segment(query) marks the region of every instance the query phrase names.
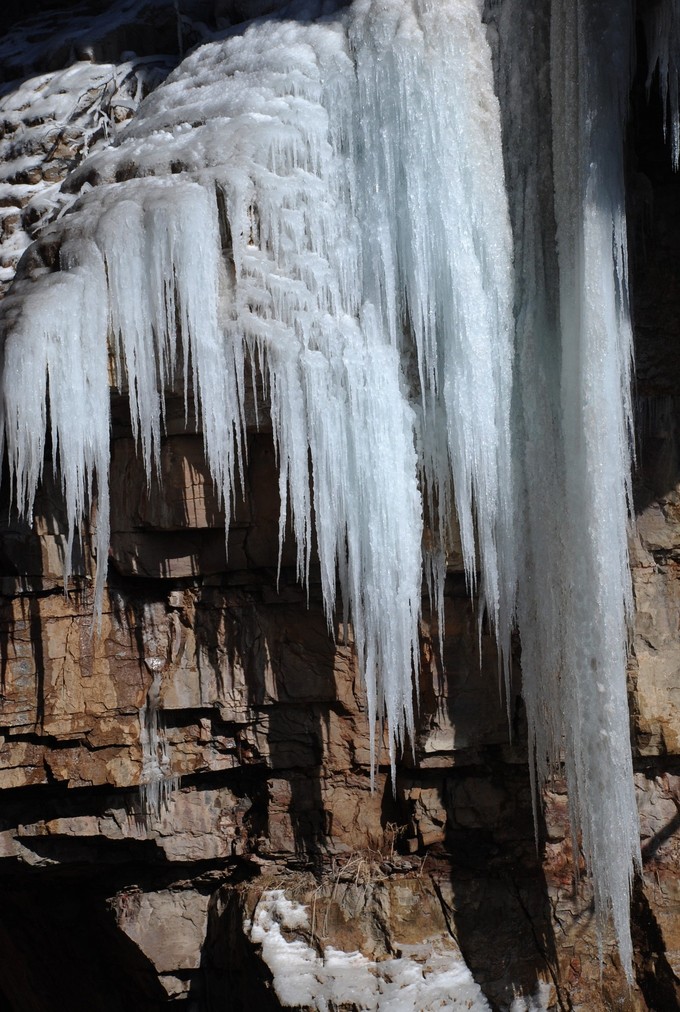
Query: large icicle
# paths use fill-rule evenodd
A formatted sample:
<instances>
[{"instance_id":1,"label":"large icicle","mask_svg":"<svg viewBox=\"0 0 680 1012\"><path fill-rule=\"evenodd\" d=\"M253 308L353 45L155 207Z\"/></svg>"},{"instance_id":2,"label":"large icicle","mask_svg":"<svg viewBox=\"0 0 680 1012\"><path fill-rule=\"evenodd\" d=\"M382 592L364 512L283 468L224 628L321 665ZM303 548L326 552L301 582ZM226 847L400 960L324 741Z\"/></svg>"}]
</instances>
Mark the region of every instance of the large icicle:
<instances>
[{"instance_id":1,"label":"large icicle","mask_svg":"<svg viewBox=\"0 0 680 1012\"><path fill-rule=\"evenodd\" d=\"M504 114L506 162L515 242L516 288L515 431L521 452L515 453L519 569L517 615L522 647L522 671L535 793L565 762L574 839L579 839L593 883L601 939L611 918L627 975L633 974L629 916L631 878L640 861L638 824L633 785L626 687L626 648L631 596L627 549L629 486L631 325L628 314L623 173L623 123L628 97L632 16L630 5L553 0L552 4L507 0L495 8L499 55L499 86ZM544 129L545 122L553 122L552 137Z\"/></svg>"},{"instance_id":2,"label":"large icicle","mask_svg":"<svg viewBox=\"0 0 680 1012\"><path fill-rule=\"evenodd\" d=\"M365 295L379 308L382 327L407 361L415 359L412 376L418 409L422 480L437 550L443 551L456 507L467 576L473 586L479 566L483 607L487 608L507 663L514 604L515 572L512 539L512 490L510 428L512 340L512 245L504 181L498 103L494 93L491 61L476 3L389 2L380 4L362 0L354 6L349 35L357 63L359 111L357 139L360 219L369 224L364 230ZM441 603L441 568L434 587L436 600Z\"/></svg>"},{"instance_id":3,"label":"large icicle","mask_svg":"<svg viewBox=\"0 0 680 1012\"><path fill-rule=\"evenodd\" d=\"M550 709L563 714L566 769L575 826L581 829L583 851L592 876L600 924L611 914L625 971L632 977L632 950L629 925L631 879L635 867L640 865L639 830L632 774L626 677L628 620L633 608L627 544L631 498L630 480L632 335L628 309L623 134L630 82L633 17L632 3L590 0L552 0L551 78L553 101L553 150L562 342L561 400L563 425L565 495L563 585L567 603L563 639L563 673L559 698L550 699Z\"/></svg>"},{"instance_id":4,"label":"large icicle","mask_svg":"<svg viewBox=\"0 0 680 1012\"><path fill-rule=\"evenodd\" d=\"M42 473L47 436L50 432L54 470L61 477L67 516L67 542L64 560L64 580L69 579L74 541L81 534L81 524L88 521L96 481L99 505L94 544L98 572L95 589L95 613L100 613L109 547L109 401L106 305L100 294L107 289L103 258L94 243L82 237L78 241L66 239L60 247L60 271L43 278L40 284L25 282L16 285L2 304L3 318L10 331L3 345L0 408L0 452L6 447L16 505L24 516L32 518L34 499Z\"/></svg>"},{"instance_id":5,"label":"large icicle","mask_svg":"<svg viewBox=\"0 0 680 1012\"><path fill-rule=\"evenodd\" d=\"M570 501L565 491L560 395L561 357L558 305L559 284L556 254L551 134L544 126L551 121L550 80L550 7L539 0L504 0L493 8L494 37L498 47L498 87L502 101L506 171L515 244L515 271L514 452L515 532L518 559L517 622L521 635L523 696L527 710L534 802L536 807L539 789L559 765L564 731L564 706L560 687L570 685L568 659L564 654L564 624L569 608L561 578L564 550L563 514Z\"/></svg>"}]
</instances>

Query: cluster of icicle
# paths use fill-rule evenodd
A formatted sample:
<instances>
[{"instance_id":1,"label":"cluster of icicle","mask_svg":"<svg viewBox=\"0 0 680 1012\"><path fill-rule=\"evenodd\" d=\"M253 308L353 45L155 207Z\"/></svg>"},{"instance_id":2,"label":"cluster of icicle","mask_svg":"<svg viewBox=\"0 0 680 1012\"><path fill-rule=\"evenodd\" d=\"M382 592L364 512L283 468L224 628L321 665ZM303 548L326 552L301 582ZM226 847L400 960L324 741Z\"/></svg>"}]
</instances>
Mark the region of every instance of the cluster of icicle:
<instances>
[{"instance_id":1,"label":"cluster of icicle","mask_svg":"<svg viewBox=\"0 0 680 1012\"><path fill-rule=\"evenodd\" d=\"M345 618L352 622L372 724L387 717L392 764L412 729L423 571L441 621L447 540L456 515L468 577L495 631L507 677L511 630L518 625L535 782L538 788L565 759L573 828L593 876L599 923L612 919L624 964L630 974L629 888L639 849L626 702L626 644L631 595L627 552L631 336L627 302L622 136L629 81L632 10L626 0L498 0L490 5L501 108L494 88L492 60L478 0L357 0L348 8L307 23L310 4L289 4L289 17L254 23L244 34L198 49L147 100L114 147L91 156L69 181L84 188L76 208L52 228L60 246L60 270L16 285L4 304L5 336L0 420L19 508L30 516L49 433L67 504L70 545L96 491L96 608L101 608L108 544L109 383L107 341L113 351L117 384L129 390L132 425L149 477L156 467L163 430L164 390L183 380L188 410L196 414L213 476L228 518L244 450L244 375L248 361L260 369L267 389L280 474L281 538L288 515L296 538L298 575L307 579L314 533L329 624L340 585Z\"/></svg>"}]
</instances>

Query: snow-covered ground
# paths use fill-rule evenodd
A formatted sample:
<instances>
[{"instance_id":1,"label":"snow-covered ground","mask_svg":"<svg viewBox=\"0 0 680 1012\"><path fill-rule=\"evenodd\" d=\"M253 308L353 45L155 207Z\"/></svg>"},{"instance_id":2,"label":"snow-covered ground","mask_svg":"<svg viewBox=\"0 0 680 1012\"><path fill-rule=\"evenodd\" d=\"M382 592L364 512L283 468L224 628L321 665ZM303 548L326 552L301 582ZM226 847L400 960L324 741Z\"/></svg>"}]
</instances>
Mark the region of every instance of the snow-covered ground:
<instances>
[{"instance_id":1,"label":"snow-covered ground","mask_svg":"<svg viewBox=\"0 0 680 1012\"><path fill-rule=\"evenodd\" d=\"M424 941L418 945L402 945L398 956L379 961L370 960L359 952L346 952L329 945L320 949L314 948L301 936L295 937L296 931L309 933L310 923L306 907L287 897L283 889L265 891L246 927L250 940L261 948L261 956L273 975L273 987L283 1008L306 1008L323 1012L350 1005L356 1009L392 1012L490 1012L490 1007L453 940ZM540 984L535 997L514 999L507 1012L545 1012L552 988Z\"/></svg>"}]
</instances>

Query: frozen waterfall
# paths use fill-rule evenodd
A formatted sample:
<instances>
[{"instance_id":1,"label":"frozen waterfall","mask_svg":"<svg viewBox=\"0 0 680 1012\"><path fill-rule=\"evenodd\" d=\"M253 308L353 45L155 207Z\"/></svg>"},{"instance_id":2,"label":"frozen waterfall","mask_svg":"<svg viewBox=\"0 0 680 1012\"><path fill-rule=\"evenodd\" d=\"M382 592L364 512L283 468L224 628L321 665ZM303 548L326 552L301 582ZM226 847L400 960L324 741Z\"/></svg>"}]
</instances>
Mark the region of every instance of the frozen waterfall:
<instances>
[{"instance_id":1,"label":"frozen waterfall","mask_svg":"<svg viewBox=\"0 0 680 1012\"><path fill-rule=\"evenodd\" d=\"M117 387L128 390L133 431L149 477L158 463L164 420L164 390L183 382L186 410L197 415L211 472L229 517L244 452L244 389L249 362L260 369L268 397L279 469L282 539L288 516L296 539L298 576L307 579L314 540L330 624L339 582L346 621L351 620L373 728L387 718L392 763L412 732L423 574L441 622L447 545L458 523L468 579L495 632L507 677L512 629L518 626L536 791L565 761L575 841L579 832L602 928L612 919L624 964L630 975L629 888L639 853L626 698L627 621L632 606L628 562L631 329L628 313L623 161L633 11L627 2L496 0L488 5L497 76L478 0L357 0L350 7L293 2L280 18L254 22L245 32L199 48L147 99L113 146L92 154L68 180L80 199L43 236L59 246L59 269L17 282L2 304L4 341L0 421L17 507L30 517L49 435L67 506L69 550L97 497L95 607L101 608L108 546L109 348ZM667 44L677 10L652 35L663 82L671 81L671 129L677 161L677 70Z\"/></svg>"},{"instance_id":2,"label":"frozen waterfall","mask_svg":"<svg viewBox=\"0 0 680 1012\"><path fill-rule=\"evenodd\" d=\"M632 951L628 922L632 873L640 864L639 835L629 740L626 677L628 620L633 609L627 543L631 499L630 484L632 334L628 307L623 142L630 79L633 6L553 0L550 9L513 0L501 6L497 22L501 89L504 99L510 204L516 243L516 331L515 384L517 411L515 526L518 538L517 622L522 642L523 689L536 776L540 785L564 762L568 786L575 854L579 845L594 879L595 905L603 924L607 912L613 919L624 965L631 969ZM552 135L545 136L544 123L552 122Z\"/></svg>"}]
</instances>

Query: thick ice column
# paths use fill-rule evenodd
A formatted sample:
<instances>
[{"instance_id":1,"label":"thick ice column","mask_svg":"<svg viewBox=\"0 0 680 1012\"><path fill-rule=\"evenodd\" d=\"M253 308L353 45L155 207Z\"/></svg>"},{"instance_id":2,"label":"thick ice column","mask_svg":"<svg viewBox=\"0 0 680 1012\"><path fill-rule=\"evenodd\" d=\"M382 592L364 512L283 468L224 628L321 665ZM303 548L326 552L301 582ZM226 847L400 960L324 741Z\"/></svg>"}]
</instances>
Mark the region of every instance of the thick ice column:
<instances>
[{"instance_id":1,"label":"thick ice column","mask_svg":"<svg viewBox=\"0 0 680 1012\"><path fill-rule=\"evenodd\" d=\"M246 188L226 172L224 178L236 270L234 293L235 317L264 370L280 472L282 538L288 511L297 544L299 576L306 580L314 532L326 609L331 621L339 580L346 617L350 618L367 693L372 734L377 719L388 718L391 763L413 724L413 672L417 663L421 584L422 503L418 483L414 415L399 354L363 287L361 232L375 227L373 216L359 222L355 154L358 114L355 73L341 25L301 28L291 25L280 28L282 47L296 52L295 85L273 73L282 56L263 51L259 87L269 89L280 121L252 125ZM285 87L285 105L276 92Z\"/></svg>"},{"instance_id":2,"label":"thick ice column","mask_svg":"<svg viewBox=\"0 0 680 1012\"><path fill-rule=\"evenodd\" d=\"M631 601L626 538L628 526L631 334L626 287L622 128L629 80L631 11L618 5L507 0L497 8L495 26L509 196L515 241L516 293L516 338L514 415L519 573L517 615L522 647L522 673L535 792L566 762L572 827L592 872L600 931L612 915L623 959L630 974L629 896L631 874L640 854L632 779L626 687L627 616ZM543 126L552 121L552 137Z\"/></svg>"},{"instance_id":3,"label":"thick ice column","mask_svg":"<svg viewBox=\"0 0 680 1012\"><path fill-rule=\"evenodd\" d=\"M633 784L626 685L627 637L632 598L627 546L629 520L631 415L630 392L632 337L628 310L623 135L630 80L632 12L630 3L583 0L553 0L551 78L553 102L553 153L559 270L562 371L561 382L565 493L562 582L564 599L563 666L559 679L560 697L549 700L549 708L562 714L567 775L574 829L581 830L583 852L592 875L600 926L611 914L624 967L631 976L632 954L629 925L630 888L634 867L640 863L638 822Z\"/></svg>"}]
</instances>

